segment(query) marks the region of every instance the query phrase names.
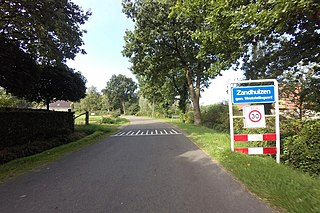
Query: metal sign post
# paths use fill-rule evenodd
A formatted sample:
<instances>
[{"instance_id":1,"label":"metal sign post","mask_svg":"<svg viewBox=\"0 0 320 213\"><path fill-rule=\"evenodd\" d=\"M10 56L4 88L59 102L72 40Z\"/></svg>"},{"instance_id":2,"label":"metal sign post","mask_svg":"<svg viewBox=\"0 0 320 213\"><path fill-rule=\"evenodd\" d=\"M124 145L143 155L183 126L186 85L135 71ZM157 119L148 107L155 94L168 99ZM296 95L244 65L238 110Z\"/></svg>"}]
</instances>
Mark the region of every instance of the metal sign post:
<instances>
[{"instance_id":1,"label":"metal sign post","mask_svg":"<svg viewBox=\"0 0 320 213\"><path fill-rule=\"evenodd\" d=\"M277 163L280 163L280 128L279 109L279 105L278 82L274 79L266 79L264 80L254 80L238 81L232 82L229 86L229 92L230 96L229 101L230 134L231 140L231 150L248 154L276 154L276 159ZM234 125L233 119L240 118L245 120L245 128L265 128L265 117L275 117L275 125L276 133L257 134L235 135L234 132ZM255 141L263 141L276 141L276 147L265 147L243 148L234 148L234 142ZM247 104L251 106L245 106L243 116L233 116L233 104ZM260 103L274 103L274 107L275 111L274 115L264 115L264 105L251 105L254 104L258 104ZM252 84L252 83L256 84L263 83L269 85L251 86L240 86L246 84Z\"/></svg>"}]
</instances>

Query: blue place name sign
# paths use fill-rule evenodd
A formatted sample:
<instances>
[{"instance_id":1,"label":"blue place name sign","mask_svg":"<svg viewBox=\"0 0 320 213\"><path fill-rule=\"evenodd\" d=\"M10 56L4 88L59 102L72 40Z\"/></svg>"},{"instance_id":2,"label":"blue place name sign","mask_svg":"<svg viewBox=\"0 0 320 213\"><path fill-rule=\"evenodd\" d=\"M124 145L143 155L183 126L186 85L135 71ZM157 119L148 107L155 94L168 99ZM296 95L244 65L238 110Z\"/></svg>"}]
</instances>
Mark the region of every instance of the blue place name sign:
<instances>
[{"instance_id":1,"label":"blue place name sign","mask_svg":"<svg viewBox=\"0 0 320 213\"><path fill-rule=\"evenodd\" d=\"M235 104L257 103L271 103L275 102L275 92L274 85L269 85L267 86L257 86L237 87L233 87L231 93L232 91L232 103Z\"/></svg>"}]
</instances>

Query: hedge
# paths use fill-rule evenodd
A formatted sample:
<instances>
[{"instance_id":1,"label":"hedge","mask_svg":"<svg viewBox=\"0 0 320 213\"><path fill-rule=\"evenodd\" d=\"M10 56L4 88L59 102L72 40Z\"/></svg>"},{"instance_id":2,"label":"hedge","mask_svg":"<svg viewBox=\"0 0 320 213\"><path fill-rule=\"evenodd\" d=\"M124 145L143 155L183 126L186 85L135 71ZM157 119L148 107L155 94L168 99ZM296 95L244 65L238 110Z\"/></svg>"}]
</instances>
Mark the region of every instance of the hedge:
<instances>
[{"instance_id":1,"label":"hedge","mask_svg":"<svg viewBox=\"0 0 320 213\"><path fill-rule=\"evenodd\" d=\"M41 110L19 109L1 108L0 111L0 148L26 144L34 140L49 138L55 136L61 135L68 134L74 130L74 126L73 113L69 112L61 112Z\"/></svg>"},{"instance_id":2,"label":"hedge","mask_svg":"<svg viewBox=\"0 0 320 213\"><path fill-rule=\"evenodd\" d=\"M305 121L301 130L297 135L286 137L283 142L284 152L282 157L285 163L290 166L298 169L313 176L320 176L320 154L319 156L320 150L320 121L318 120Z\"/></svg>"}]
</instances>

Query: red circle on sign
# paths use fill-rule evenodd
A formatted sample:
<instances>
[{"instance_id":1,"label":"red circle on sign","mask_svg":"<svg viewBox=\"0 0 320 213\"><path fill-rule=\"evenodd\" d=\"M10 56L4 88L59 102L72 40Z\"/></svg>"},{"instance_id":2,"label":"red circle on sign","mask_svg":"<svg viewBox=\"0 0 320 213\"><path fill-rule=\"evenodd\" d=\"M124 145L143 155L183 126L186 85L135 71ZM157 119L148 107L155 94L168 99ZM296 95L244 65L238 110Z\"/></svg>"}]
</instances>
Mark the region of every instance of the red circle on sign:
<instances>
[{"instance_id":1,"label":"red circle on sign","mask_svg":"<svg viewBox=\"0 0 320 213\"><path fill-rule=\"evenodd\" d=\"M252 122L258 122L260 121L262 117L261 113L257 110L252 110L249 114L249 120ZM253 114L253 113L257 113L258 114Z\"/></svg>"}]
</instances>

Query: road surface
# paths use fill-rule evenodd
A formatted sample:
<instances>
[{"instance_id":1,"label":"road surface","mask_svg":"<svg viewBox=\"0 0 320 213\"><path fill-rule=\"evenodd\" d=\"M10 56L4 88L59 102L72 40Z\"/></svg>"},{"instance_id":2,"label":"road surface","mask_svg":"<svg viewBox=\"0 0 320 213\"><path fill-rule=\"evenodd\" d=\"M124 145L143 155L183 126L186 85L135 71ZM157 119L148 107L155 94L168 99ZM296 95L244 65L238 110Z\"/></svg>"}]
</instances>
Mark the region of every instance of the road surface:
<instances>
[{"instance_id":1,"label":"road surface","mask_svg":"<svg viewBox=\"0 0 320 213\"><path fill-rule=\"evenodd\" d=\"M85 213L92 212L173 212L190 212L201 213L208 212L227 213L231 212L244 213L268 213L273 211L257 198L246 191L243 186L236 181L208 157L205 153L200 150L177 129L167 124L141 118L131 118L131 124L124 127L116 134L101 142L84 148L38 170L16 178L0 185L0 213L7 213L24 212L22 213L65 212Z\"/></svg>"}]
</instances>

